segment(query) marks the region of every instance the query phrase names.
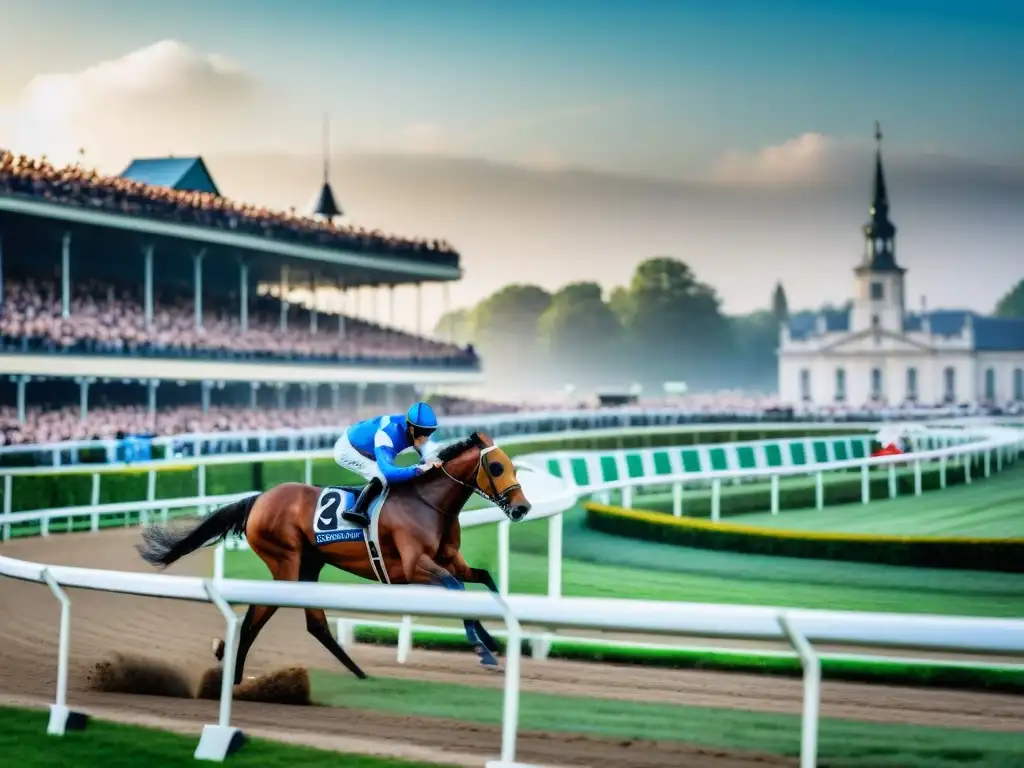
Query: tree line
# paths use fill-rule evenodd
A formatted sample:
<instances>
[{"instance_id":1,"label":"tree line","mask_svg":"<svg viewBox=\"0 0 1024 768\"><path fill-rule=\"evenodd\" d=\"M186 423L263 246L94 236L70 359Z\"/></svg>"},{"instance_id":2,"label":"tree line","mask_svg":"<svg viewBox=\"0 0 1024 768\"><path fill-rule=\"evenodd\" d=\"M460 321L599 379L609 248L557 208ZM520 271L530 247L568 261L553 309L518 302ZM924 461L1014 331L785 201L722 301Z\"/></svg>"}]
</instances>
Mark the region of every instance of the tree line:
<instances>
[{"instance_id":1,"label":"tree line","mask_svg":"<svg viewBox=\"0 0 1024 768\"><path fill-rule=\"evenodd\" d=\"M536 285L516 283L505 286L468 309L453 311L441 318L435 330L440 337L475 346L483 358L490 380L521 390L549 389L571 383L584 390L594 387L621 388L638 382L649 392L660 391L663 381L685 381L691 389L744 388L768 392L777 390L777 354L780 326L792 316L782 283L767 291L764 309L741 315L725 315L716 289L701 280L685 262L662 255L638 264L628 285L616 287L606 296L600 285L586 281L570 283L552 293ZM1024 279L1000 300L994 310L995 315L1024 317ZM821 310L843 309L826 304Z\"/></svg>"},{"instance_id":2,"label":"tree line","mask_svg":"<svg viewBox=\"0 0 1024 768\"><path fill-rule=\"evenodd\" d=\"M438 335L463 344L472 343L481 354L491 380L499 376L504 384L533 388L550 388L572 383L580 387L621 387L638 382L650 391L659 390L664 381L685 381L692 388L743 386L771 391L776 387L776 352L780 324L789 314L784 288L778 284L765 310L733 317L722 313L720 297L713 287L700 280L686 263L662 255L639 263L628 285L617 287L606 296L597 282L573 282L552 293L534 284L509 284L468 309L453 311L441 318L435 330Z\"/></svg>"}]
</instances>

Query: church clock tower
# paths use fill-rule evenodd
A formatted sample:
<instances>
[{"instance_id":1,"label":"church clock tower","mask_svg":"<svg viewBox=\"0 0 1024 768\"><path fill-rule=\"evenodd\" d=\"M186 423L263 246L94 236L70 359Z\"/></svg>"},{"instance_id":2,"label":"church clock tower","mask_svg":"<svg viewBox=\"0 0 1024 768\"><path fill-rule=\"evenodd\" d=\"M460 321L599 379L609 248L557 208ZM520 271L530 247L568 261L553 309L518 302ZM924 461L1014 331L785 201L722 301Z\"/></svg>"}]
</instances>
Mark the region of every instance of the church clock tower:
<instances>
[{"instance_id":1,"label":"church clock tower","mask_svg":"<svg viewBox=\"0 0 1024 768\"><path fill-rule=\"evenodd\" d=\"M876 153L873 200L870 211L870 219L863 227L865 248L861 262L855 269L855 296L851 319L851 331L858 332L871 329L893 333L903 333L905 310L904 277L906 270L898 265L895 259L895 244L896 228L889 217L889 205L881 153L882 132L877 121L875 125Z\"/></svg>"}]
</instances>

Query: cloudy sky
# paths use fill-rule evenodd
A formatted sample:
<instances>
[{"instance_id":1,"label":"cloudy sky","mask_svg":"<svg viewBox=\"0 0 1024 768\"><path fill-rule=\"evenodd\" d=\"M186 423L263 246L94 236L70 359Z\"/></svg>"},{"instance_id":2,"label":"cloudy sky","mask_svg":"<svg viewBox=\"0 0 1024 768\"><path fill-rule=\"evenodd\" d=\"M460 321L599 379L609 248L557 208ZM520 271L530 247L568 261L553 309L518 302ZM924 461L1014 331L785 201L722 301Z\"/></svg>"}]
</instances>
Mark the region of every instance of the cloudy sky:
<instances>
[{"instance_id":1,"label":"cloudy sky","mask_svg":"<svg viewBox=\"0 0 1024 768\"><path fill-rule=\"evenodd\" d=\"M910 295L933 306L964 306L986 311L1024 272L1024 15L1024 4L1010 0L925 0L662 2L579 0L501 4L474 1L359 3L336 0L140 3L127 0L9 0L4 4L5 54L0 76L0 146L67 161L83 146L88 164L118 173L132 156L203 154L226 195L277 206L307 207L318 186L321 115L332 114L332 180L341 205L354 220L402 233L446 237L464 253L465 280L450 291L454 304L467 304L509 281L536 282L553 289L572 279L594 279L609 287L627 280L637 261L657 253L681 257L718 288L729 311L747 311L765 304L774 281L782 279L795 305L846 300L869 201L873 120L882 121L900 260L909 268ZM412 302L400 302L400 321L412 322ZM426 319L434 320L442 307L431 298Z\"/></svg>"}]
</instances>

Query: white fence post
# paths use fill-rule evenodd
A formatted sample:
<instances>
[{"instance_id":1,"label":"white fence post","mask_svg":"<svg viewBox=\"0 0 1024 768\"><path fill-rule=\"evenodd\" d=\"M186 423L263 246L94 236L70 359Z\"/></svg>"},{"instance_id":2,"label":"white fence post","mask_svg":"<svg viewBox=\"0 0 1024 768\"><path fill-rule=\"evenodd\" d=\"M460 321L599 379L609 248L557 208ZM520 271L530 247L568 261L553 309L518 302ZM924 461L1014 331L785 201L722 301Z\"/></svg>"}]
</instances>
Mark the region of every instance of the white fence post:
<instances>
[{"instance_id":1,"label":"white fence post","mask_svg":"<svg viewBox=\"0 0 1024 768\"><path fill-rule=\"evenodd\" d=\"M99 512L95 509L100 504L100 473L96 472L92 473L91 504L94 509L91 515L91 531L96 533L99 529ZM68 532L72 532L72 526L73 520L70 516L68 519Z\"/></svg>"},{"instance_id":2,"label":"white fence post","mask_svg":"<svg viewBox=\"0 0 1024 768\"><path fill-rule=\"evenodd\" d=\"M890 463L888 467L888 483L890 499L895 499L897 496L897 484L896 463Z\"/></svg>"},{"instance_id":3,"label":"white fence post","mask_svg":"<svg viewBox=\"0 0 1024 768\"><path fill-rule=\"evenodd\" d=\"M509 768L515 764L518 721L522 634L522 629L520 623L503 597L494 595L503 613L506 626L507 642L503 704L501 749L500 756L500 764ZM493 766L493 762L489 762L487 766Z\"/></svg>"},{"instance_id":4,"label":"white fence post","mask_svg":"<svg viewBox=\"0 0 1024 768\"><path fill-rule=\"evenodd\" d=\"M147 473L147 501L151 502L155 501L156 495L156 474L155 470L151 469ZM140 523L144 525L149 524L149 515L150 511L147 507L140 512Z\"/></svg>"},{"instance_id":5,"label":"white fence post","mask_svg":"<svg viewBox=\"0 0 1024 768\"><path fill-rule=\"evenodd\" d=\"M82 714L70 712L67 706L67 692L69 672L70 620L70 598L53 577L48 568L44 568L40 574L61 606L58 665L58 673L55 704L51 706L47 733L51 735L64 735L67 730L78 730L84 727L85 719Z\"/></svg>"},{"instance_id":6,"label":"white fence post","mask_svg":"<svg viewBox=\"0 0 1024 768\"><path fill-rule=\"evenodd\" d=\"M216 583L224 579L226 553L225 555L226 546L226 542L223 540L218 542L214 549L214 559L213 578Z\"/></svg>"},{"instance_id":7,"label":"white fence post","mask_svg":"<svg viewBox=\"0 0 1024 768\"><path fill-rule=\"evenodd\" d=\"M304 483L311 485L312 483L313 471L313 467L312 458L306 457L304 465Z\"/></svg>"},{"instance_id":8,"label":"white fence post","mask_svg":"<svg viewBox=\"0 0 1024 768\"><path fill-rule=\"evenodd\" d=\"M410 654L412 647L413 636L412 629L412 616L407 614L402 616L398 634L396 660L398 664L405 664Z\"/></svg>"},{"instance_id":9,"label":"white fence post","mask_svg":"<svg viewBox=\"0 0 1024 768\"><path fill-rule=\"evenodd\" d=\"M861 496L862 504L868 504L870 501L870 474L868 464L863 464L861 467Z\"/></svg>"},{"instance_id":10,"label":"white fence post","mask_svg":"<svg viewBox=\"0 0 1024 768\"><path fill-rule=\"evenodd\" d=\"M7 473L3 480L3 491L4 495L3 502L3 514L5 519L2 531L2 537L3 541L8 541L11 537L11 528L10 523L5 520L12 513L12 495L13 477Z\"/></svg>"},{"instance_id":11,"label":"white fence post","mask_svg":"<svg viewBox=\"0 0 1024 768\"><path fill-rule=\"evenodd\" d=\"M718 522L720 518L721 498L721 479L716 477L712 480L711 495L711 518L713 522Z\"/></svg>"},{"instance_id":12,"label":"white fence post","mask_svg":"<svg viewBox=\"0 0 1024 768\"><path fill-rule=\"evenodd\" d=\"M779 614L778 622L790 643L799 656L804 674L803 678L804 688L801 735L800 768L816 768L817 747L819 720L821 672L820 660L808 640L792 626L786 614Z\"/></svg>"},{"instance_id":13,"label":"white fence post","mask_svg":"<svg viewBox=\"0 0 1024 768\"><path fill-rule=\"evenodd\" d=\"M778 515L780 510L780 476L773 474L770 479L771 486L770 490L771 496L771 514Z\"/></svg>"},{"instance_id":14,"label":"white fence post","mask_svg":"<svg viewBox=\"0 0 1024 768\"><path fill-rule=\"evenodd\" d=\"M824 486L823 473L822 471L818 471L815 476L816 508L819 510L823 509L824 505Z\"/></svg>"},{"instance_id":15,"label":"white fence post","mask_svg":"<svg viewBox=\"0 0 1024 768\"><path fill-rule=\"evenodd\" d=\"M918 496L922 495L923 491L922 463L919 459L913 463L914 466L915 495Z\"/></svg>"},{"instance_id":16,"label":"white fence post","mask_svg":"<svg viewBox=\"0 0 1024 768\"><path fill-rule=\"evenodd\" d=\"M677 482L672 485L673 495L673 515L676 517L681 517L683 512L683 482Z\"/></svg>"},{"instance_id":17,"label":"white fence post","mask_svg":"<svg viewBox=\"0 0 1024 768\"><path fill-rule=\"evenodd\" d=\"M498 581L499 593L503 596L509 595L509 577L510 521L506 519L499 521L497 526L498 530Z\"/></svg>"},{"instance_id":18,"label":"white fence post","mask_svg":"<svg viewBox=\"0 0 1024 768\"><path fill-rule=\"evenodd\" d=\"M194 754L195 759L221 762L242 746L244 738L240 730L230 726L234 679L239 637L238 630L240 619L211 581L203 581L206 593L225 619L226 627L222 665L222 678L218 725L204 725L201 737Z\"/></svg>"}]
</instances>

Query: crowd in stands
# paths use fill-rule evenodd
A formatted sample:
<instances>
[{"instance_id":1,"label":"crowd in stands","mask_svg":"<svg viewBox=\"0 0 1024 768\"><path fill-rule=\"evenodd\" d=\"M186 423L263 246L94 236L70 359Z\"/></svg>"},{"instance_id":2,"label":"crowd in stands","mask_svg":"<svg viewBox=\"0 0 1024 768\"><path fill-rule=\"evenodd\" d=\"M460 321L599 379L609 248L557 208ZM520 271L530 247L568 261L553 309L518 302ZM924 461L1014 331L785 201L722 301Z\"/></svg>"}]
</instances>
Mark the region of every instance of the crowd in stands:
<instances>
[{"instance_id":1,"label":"crowd in stands","mask_svg":"<svg viewBox=\"0 0 1024 768\"><path fill-rule=\"evenodd\" d=\"M151 414L145 406L130 406L91 408L83 420L78 405L59 408L27 407L25 423L19 425L16 408L0 404L0 446L22 446L70 441L111 439L128 434L163 436L200 433L237 432L264 430L341 427L383 412L386 408L380 405L368 405L358 410L353 406L334 408L255 408L232 406L211 406L205 413L199 405L160 409ZM496 412L496 405L487 402L457 398L440 398L432 401L440 416L460 416Z\"/></svg>"},{"instance_id":2,"label":"crowd in stands","mask_svg":"<svg viewBox=\"0 0 1024 768\"><path fill-rule=\"evenodd\" d=\"M343 225L235 201L205 192L177 190L149 185L116 176L106 176L76 165L57 167L44 158L35 159L0 149L0 195L18 195L71 206L238 232L285 242L385 254L455 266L459 255L449 243L439 240L410 239L391 236L381 231Z\"/></svg>"},{"instance_id":3,"label":"crowd in stands","mask_svg":"<svg viewBox=\"0 0 1024 768\"><path fill-rule=\"evenodd\" d=\"M62 317L60 291L56 281L6 279L4 286L4 299L0 314L0 348L9 350L203 357L239 359L271 359L352 362L386 361L390 363L467 365L477 362L473 351L346 317L343 335L339 333L339 316L320 314L317 333L311 330L309 310L295 304L290 307L287 327L281 329L279 299L263 295L251 302L247 330L243 332L237 304L228 308L211 299L203 304L203 328L196 329L193 299L187 295L156 297L152 326L147 327L139 285L114 286L93 281L75 282L68 319Z\"/></svg>"}]
</instances>

